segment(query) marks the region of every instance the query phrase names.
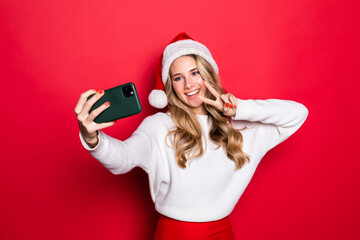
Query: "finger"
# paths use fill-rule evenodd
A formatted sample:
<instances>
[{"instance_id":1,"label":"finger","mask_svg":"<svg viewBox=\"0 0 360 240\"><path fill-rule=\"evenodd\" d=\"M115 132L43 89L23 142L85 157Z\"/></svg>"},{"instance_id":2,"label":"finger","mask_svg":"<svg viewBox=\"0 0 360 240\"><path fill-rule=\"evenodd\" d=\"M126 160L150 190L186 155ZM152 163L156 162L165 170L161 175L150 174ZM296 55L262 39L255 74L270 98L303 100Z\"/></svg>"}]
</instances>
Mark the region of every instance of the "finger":
<instances>
[{"instance_id":1,"label":"finger","mask_svg":"<svg viewBox=\"0 0 360 240\"><path fill-rule=\"evenodd\" d=\"M99 130L110 127L116 124L116 121L111 121L113 122L108 122L104 123L96 124L96 130Z\"/></svg>"},{"instance_id":2,"label":"finger","mask_svg":"<svg viewBox=\"0 0 360 240\"><path fill-rule=\"evenodd\" d=\"M88 97L92 94L96 93L96 90L91 89L81 94L76 105L75 110L76 115L80 114L81 110L82 112L83 107L86 102Z\"/></svg>"},{"instance_id":3,"label":"finger","mask_svg":"<svg viewBox=\"0 0 360 240\"><path fill-rule=\"evenodd\" d=\"M238 100L234 95L230 94L229 94L229 99L234 108L236 109L238 104Z\"/></svg>"},{"instance_id":4,"label":"finger","mask_svg":"<svg viewBox=\"0 0 360 240\"><path fill-rule=\"evenodd\" d=\"M237 99L231 94L229 94L231 93L227 94L227 97L230 102L230 104L229 108L224 111L224 115L231 117L234 117L236 114L237 103Z\"/></svg>"},{"instance_id":5,"label":"finger","mask_svg":"<svg viewBox=\"0 0 360 240\"><path fill-rule=\"evenodd\" d=\"M97 108L92 111L88 116L85 121L86 122L88 123L93 122L96 117L105 110L110 107L110 102L108 102L110 101L106 102Z\"/></svg>"},{"instance_id":6,"label":"finger","mask_svg":"<svg viewBox=\"0 0 360 240\"><path fill-rule=\"evenodd\" d=\"M86 102L83 107L83 108L78 116L78 120L87 118L88 115L90 110L94 103L98 101L104 94L104 91L102 90L97 92L96 91L95 95L88 100Z\"/></svg>"},{"instance_id":7,"label":"finger","mask_svg":"<svg viewBox=\"0 0 360 240\"><path fill-rule=\"evenodd\" d=\"M224 111L227 111L231 106L230 107L230 102L228 98L227 94L223 94L220 96L222 100L224 103Z\"/></svg>"},{"instance_id":8,"label":"finger","mask_svg":"<svg viewBox=\"0 0 360 240\"><path fill-rule=\"evenodd\" d=\"M211 99L200 96L198 96L199 99L205 103L211 105L215 107L218 107L216 103L216 101L212 100Z\"/></svg>"},{"instance_id":9,"label":"finger","mask_svg":"<svg viewBox=\"0 0 360 240\"><path fill-rule=\"evenodd\" d=\"M217 98L219 97L219 95L213 87L205 80L204 79L204 84L211 93L213 95Z\"/></svg>"},{"instance_id":10,"label":"finger","mask_svg":"<svg viewBox=\"0 0 360 240\"><path fill-rule=\"evenodd\" d=\"M228 96L228 94L221 94L220 98L222 99L224 103L230 103Z\"/></svg>"},{"instance_id":11,"label":"finger","mask_svg":"<svg viewBox=\"0 0 360 240\"><path fill-rule=\"evenodd\" d=\"M102 129L115 125L116 121L111 121L113 122L99 123L100 124L93 122L86 126L87 131L91 133L95 132Z\"/></svg>"}]
</instances>

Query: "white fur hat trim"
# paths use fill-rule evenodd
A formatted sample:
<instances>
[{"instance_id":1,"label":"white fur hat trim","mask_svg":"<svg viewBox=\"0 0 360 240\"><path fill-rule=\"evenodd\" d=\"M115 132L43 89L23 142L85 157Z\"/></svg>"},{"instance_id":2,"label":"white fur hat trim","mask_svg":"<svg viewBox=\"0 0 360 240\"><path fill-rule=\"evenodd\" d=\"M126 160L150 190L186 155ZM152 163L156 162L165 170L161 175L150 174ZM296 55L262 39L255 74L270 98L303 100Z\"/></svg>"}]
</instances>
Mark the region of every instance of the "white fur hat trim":
<instances>
[{"instance_id":1,"label":"white fur hat trim","mask_svg":"<svg viewBox=\"0 0 360 240\"><path fill-rule=\"evenodd\" d=\"M204 45L196 41L189 39L184 40L180 40L170 44L166 47L163 53L162 68L162 81L165 86L166 79L169 73L169 69L173 61L179 57L185 55L193 54L198 55L204 58L214 69L217 74L219 73L219 69L208 48Z\"/></svg>"},{"instance_id":2,"label":"white fur hat trim","mask_svg":"<svg viewBox=\"0 0 360 240\"><path fill-rule=\"evenodd\" d=\"M155 89L153 90L152 90L150 94L148 99L150 104L154 107L160 109L162 109L166 107L168 103L166 94L163 90L159 90Z\"/></svg>"}]
</instances>

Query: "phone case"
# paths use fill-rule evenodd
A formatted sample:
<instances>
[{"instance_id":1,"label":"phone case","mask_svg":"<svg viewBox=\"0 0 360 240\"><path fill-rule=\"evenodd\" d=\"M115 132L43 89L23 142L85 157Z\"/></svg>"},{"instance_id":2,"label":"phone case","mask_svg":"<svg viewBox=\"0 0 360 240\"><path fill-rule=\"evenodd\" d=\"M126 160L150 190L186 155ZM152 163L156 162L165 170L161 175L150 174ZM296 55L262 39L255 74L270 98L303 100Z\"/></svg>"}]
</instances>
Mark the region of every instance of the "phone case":
<instances>
[{"instance_id":1,"label":"phone case","mask_svg":"<svg viewBox=\"0 0 360 240\"><path fill-rule=\"evenodd\" d=\"M131 116L140 113L142 109L136 89L134 84L130 82L110 89L104 90L104 94L92 107L89 112L89 113L103 104L108 101L110 102L110 106L96 117L93 122L99 123L115 121L115 120ZM94 94L88 97L89 100Z\"/></svg>"}]
</instances>

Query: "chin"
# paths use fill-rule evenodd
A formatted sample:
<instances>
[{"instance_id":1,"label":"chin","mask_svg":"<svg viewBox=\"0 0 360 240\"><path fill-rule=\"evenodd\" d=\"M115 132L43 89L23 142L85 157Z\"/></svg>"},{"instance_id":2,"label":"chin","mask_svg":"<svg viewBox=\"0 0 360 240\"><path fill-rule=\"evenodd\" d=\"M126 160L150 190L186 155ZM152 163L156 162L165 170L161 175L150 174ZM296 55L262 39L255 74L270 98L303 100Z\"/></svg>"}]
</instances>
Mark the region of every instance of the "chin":
<instances>
[{"instance_id":1,"label":"chin","mask_svg":"<svg viewBox=\"0 0 360 240\"><path fill-rule=\"evenodd\" d=\"M202 105L202 102L198 100L195 100L191 101L184 101L185 104L190 107L195 108L193 107L198 107Z\"/></svg>"},{"instance_id":2,"label":"chin","mask_svg":"<svg viewBox=\"0 0 360 240\"><path fill-rule=\"evenodd\" d=\"M203 104L202 102L198 104L187 104L188 107L194 109L200 108Z\"/></svg>"}]
</instances>

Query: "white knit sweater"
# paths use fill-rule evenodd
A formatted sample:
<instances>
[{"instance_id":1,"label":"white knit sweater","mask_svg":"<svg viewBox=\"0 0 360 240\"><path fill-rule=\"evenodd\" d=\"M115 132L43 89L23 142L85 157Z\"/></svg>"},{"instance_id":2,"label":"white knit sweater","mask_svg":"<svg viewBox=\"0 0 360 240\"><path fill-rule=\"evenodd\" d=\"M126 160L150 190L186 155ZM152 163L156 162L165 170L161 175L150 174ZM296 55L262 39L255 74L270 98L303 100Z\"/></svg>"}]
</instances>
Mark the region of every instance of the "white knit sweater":
<instances>
[{"instance_id":1,"label":"white knit sweater","mask_svg":"<svg viewBox=\"0 0 360 240\"><path fill-rule=\"evenodd\" d=\"M243 138L243 151L250 156L250 162L245 164L240 170L235 170L235 163L227 158L225 151L221 148L216 149L216 145L210 141L208 135L210 127L207 115L197 115L199 121L202 126L205 152L203 156L194 160L184 169L177 166L174 156L174 150L165 144L165 137L170 130L174 129L174 125L169 115L164 113L158 113L144 119L144 120L128 140L122 141L111 137L99 130L99 144L91 150L80 134L80 138L84 147L113 174L123 174L138 166L145 170L148 175L152 200L154 201L156 210L166 216L183 221L198 222L214 221L225 217L230 214L252 177L260 161L269 150L286 139L300 128L308 114L308 109L301 104L293 101L272 99L264 100L239 100L236 116L230 120L234 127L241 129L247 125L246 129L241 131Z\"/></svg>"}]
</instances>

